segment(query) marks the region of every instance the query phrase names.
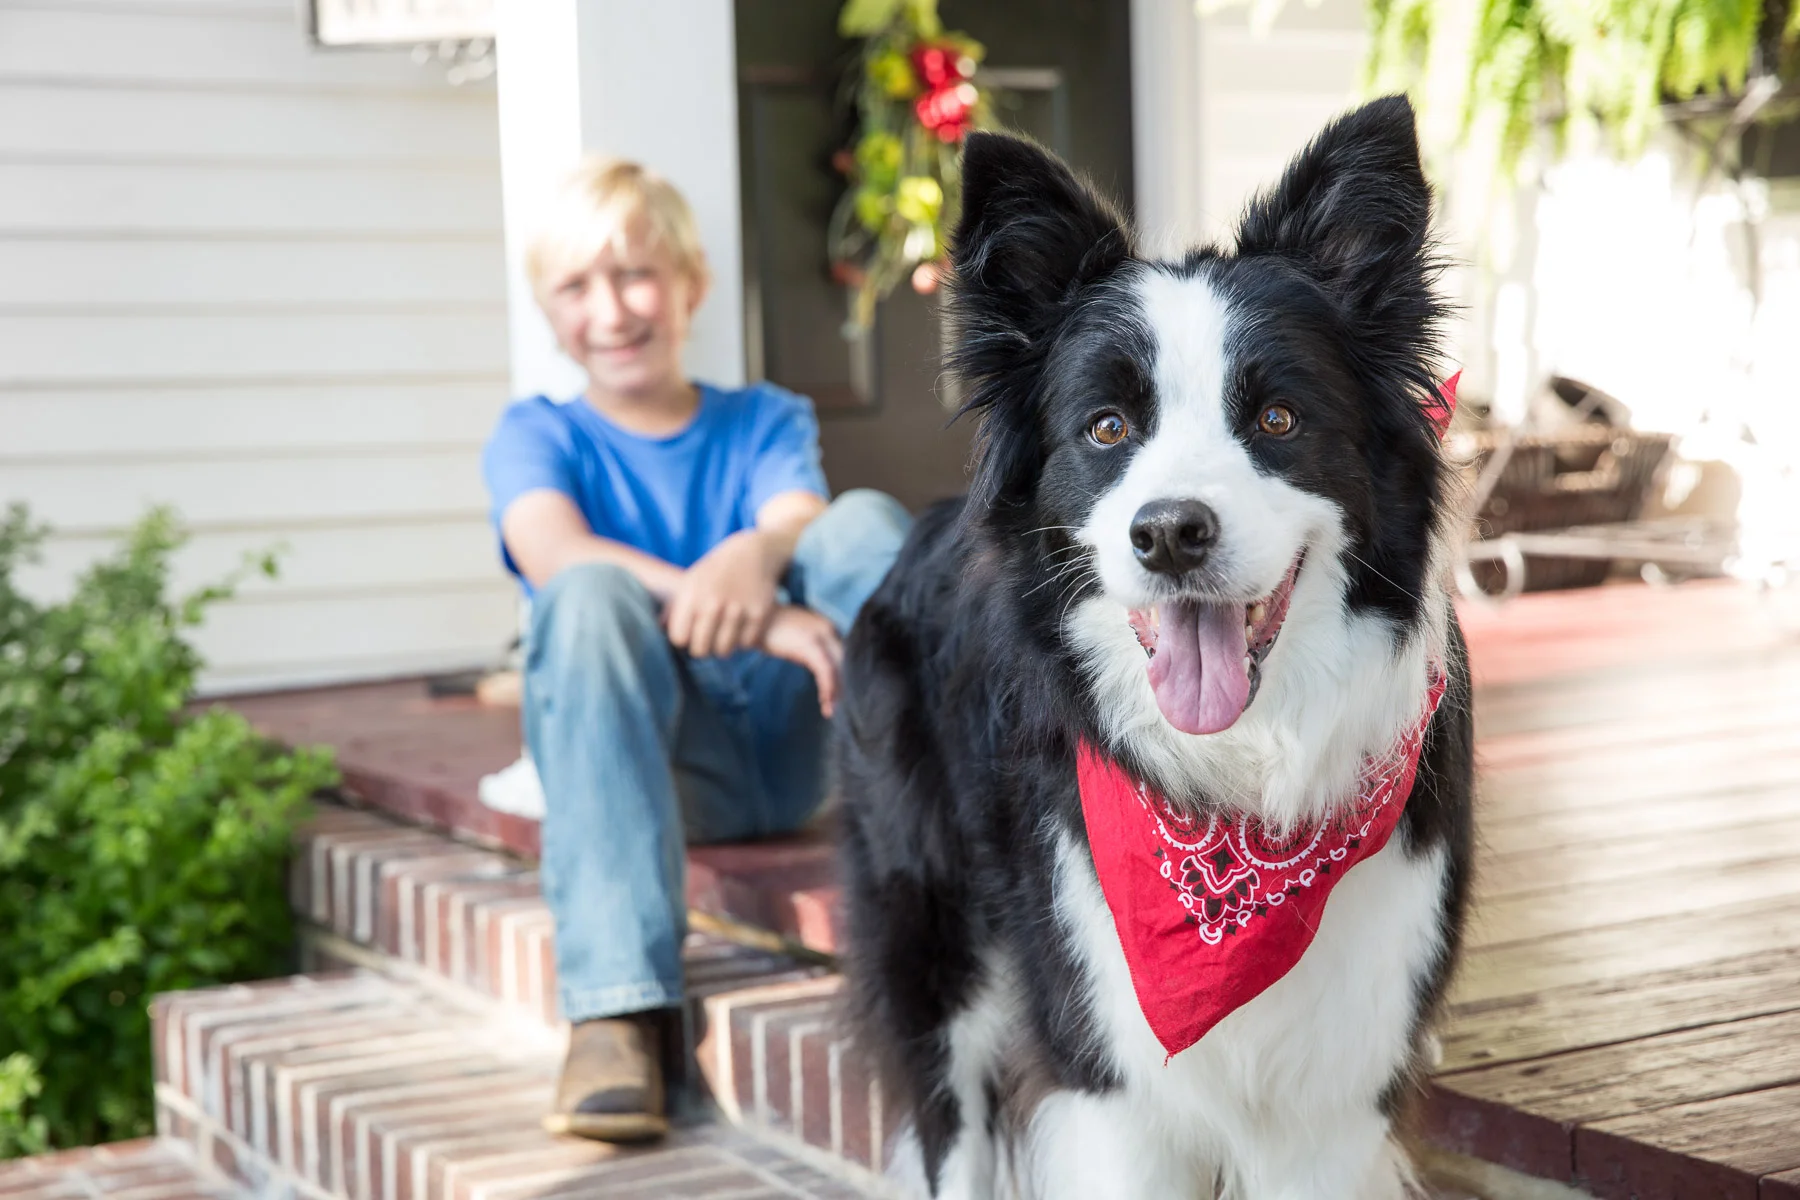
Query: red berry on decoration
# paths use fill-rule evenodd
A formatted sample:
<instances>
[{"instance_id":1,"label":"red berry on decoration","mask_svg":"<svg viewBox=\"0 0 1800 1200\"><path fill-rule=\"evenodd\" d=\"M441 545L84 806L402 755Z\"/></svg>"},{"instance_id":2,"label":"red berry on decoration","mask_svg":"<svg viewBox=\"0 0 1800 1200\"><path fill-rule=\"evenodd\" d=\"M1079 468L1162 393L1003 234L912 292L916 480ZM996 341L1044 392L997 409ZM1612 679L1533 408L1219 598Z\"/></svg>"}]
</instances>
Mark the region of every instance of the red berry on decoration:
<instances>
[{"instance_id":1,"label":"red berry on decoration","mask_svg":"<svg viewBox=\"0 0 1800 1200\"><path fill-rule=\"evenodd\" d=\"M961 56L954 50L941 45L922 44L914 48L911 58L915 71L926 89L936 89L962 77L959 70Z\"/></svg>"},{"instance_id":2,"label":"red berry on decoration","mask_svg":"<svg viewBox=\"0 0 1800 1200\"><path fill-rule=\"evenodd\" d=\"M959 142L967 132L969 115L979 97L978 89L966 82L932 90L919 97L915 104L915 115L922 125L945 143Z\"/></svg>"}]
</instances>

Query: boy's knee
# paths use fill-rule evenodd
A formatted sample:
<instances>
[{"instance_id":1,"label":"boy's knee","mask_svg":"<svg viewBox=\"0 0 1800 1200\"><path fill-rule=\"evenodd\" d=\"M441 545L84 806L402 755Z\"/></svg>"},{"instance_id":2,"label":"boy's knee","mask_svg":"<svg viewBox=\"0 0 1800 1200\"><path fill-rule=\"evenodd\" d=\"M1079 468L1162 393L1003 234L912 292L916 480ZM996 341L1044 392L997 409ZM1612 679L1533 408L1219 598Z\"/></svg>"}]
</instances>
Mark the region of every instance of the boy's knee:
<instances>
[{"instance_id":1,"label":"boy's knee","mask_svg":"<svg viewBox=\"0 0 1800 1200\"><path fill-rule=\"evenodd\" d=\"M659 621L657 603L646 588L625 568L609 563L581 563L566 568L553 577L533 598L531 619L533 652L591 662L596 656L622 652L635 655L662 648L666 641Z\"/></svg>"},{"instance_id":2,"label":"boy's knee","mask_svg":"<svg viewBox=\"0 0 1800 1200\"><path fill-rule=\"evenodd\" d=\"M857 542L870 537L878 542L891 541L896 548L911 526L911 517L903 505L886 493L874 489L860 488L842 492L818 519L816 523L826 523L847 538Z\"/></svg>"},{"instance_id":3,"label":"boy's knee","mask_svg":"<svg viewBox=\"0 0 1800 1200\"><path fill-rule=\"evenodd\" d=\"M911 519L906 509L893 497L876 489L858 488L844 491L829 506L828 511L842 510L856 519L889 524L904 529L910 525Z\"/></svg>"}]
</instances>

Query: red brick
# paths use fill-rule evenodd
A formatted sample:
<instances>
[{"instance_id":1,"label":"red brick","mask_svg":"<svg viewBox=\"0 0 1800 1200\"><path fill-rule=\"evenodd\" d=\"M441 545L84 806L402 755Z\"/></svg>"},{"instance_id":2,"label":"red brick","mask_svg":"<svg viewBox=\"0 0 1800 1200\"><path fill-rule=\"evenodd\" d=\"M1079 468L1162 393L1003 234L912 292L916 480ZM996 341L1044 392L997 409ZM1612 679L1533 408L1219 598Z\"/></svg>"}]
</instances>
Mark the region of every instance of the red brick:
<instances>
[{"instance_id":1,"label":"red brick","mask_svg":"<svg viewBox=\"0 0 1800 1200\"><path fill-rule=\"evenodd\" d=\"M830 1063L831 1047L837 1039L835 1029L829 1025L793 1034L797 1046L801 1074L800 1107L796 1117L798 1135L807 1145L835 1152L834 1101Z\"/></svg>"},{"instance_id":2,"label":"red brick","mask_svg":"<svg viewBox=\"0 0 1800 1200\"><path fill-rule=\"evenodd\" d=\"M711 1147L675 1145L644 1151L623 1151L586 1166L560 1169L551 1183L533 1172L518 1178L479 1183L479 1200L548 1200L553 1197L633 1195L640 1187L661 1187L665 1190L651 1194L675 1197L689 1194L678 1186L678 1182L740 1167Z\"/></svg>"},{"instance_id":3,"label":"red brick","mask_svg":"<svg viewBox=\"0 0 1800 1200\"><path fill-rule=\"evenodd\" d=\"M543 906L536 875L519 875L476 885L465 884L428 887L426 891L428 926L426 932L426 963L443 974L498 998L503 994L501 981L511 947L507 944L501 918L516 911L533 911Z\"/></svg>"},{"instance_id":4,"label":"red brick","mask_svg":"<svg viewBox=\"0 0 1800 1200\"><path fill-rule=\"evenodd\" d=\"M159 1098L156 1104L156 1126L159 1137L167 1138L190 1144L197 1140L193 1120L185 1113Z\"/></svg>"},{"instance_id":5,"label":"red brick","mask_svg":"<svg viewBox=\"0 0 1800 1200\"><path fill-rule=\"evenodd\" d=\"M793 934L799 942L809 948L826 953L837 953L843 946L844 917L841 906L841 889L834 884L798 890L790 895L789 902L793 915Z\"/></svg>"},{"instance_id":6,"label":"red brick","mask_svg":"<svg viewBox=\"0 0 1800 1200\"><path fill-rule=\"evenodd\" d=\"M627 1152L603 1143L569 1139L554 1139L540 1129L519 1135L508 1144L498 1144L479 1149L467 1146L459 1153L434 1162L429 1200L475 1200L477 1189L503 1181L510 1184L523 1180L537 1180L548 1186L574 1170Z\"/></svg>"},{"instance_id":7,"label":"red brick","mask_svg":"<svg viewBox=\"0 0 1800 1200\"><path fill-rule=\"evenodd\" d=\"M225 1125L231 1118L235 1082L227 1068L223 1050L238 1041L262 1035L271 1021L281 1024L291 1035L323 1022L327 1027L341 1020L344 1011L358 1012L392 994L390 989L371 976L349 976L329 987L302 976L288 987L229 989L232 994L227 1002L179 1014L183 1030L180 1093L193 1097Z\"/></svg>"},{"instance_id":8,"label":"red brick","mask_svg":"<svg viewBox=\"0 0 1800 1200\"><path fill-rule=\"evenodd\" d=\"M879 1170L880 1141L874 1122L879 1120L879 1104L871 1102L874 1092L874 1076L867 1063L850 1040L841 1038L831 1044L830 1058L833 1074L834 1120L835 1138L832 1150L842 1157L863 1167Z\"/></svg>"},{"instance_id":9,"label":"red brick","mask_svg":"<svg viewBox=\"0 0 1800 1200\"><path fill-rule=\"evenodd\" d=\"M361 943L372 943L374 935L375 863L383 859L402 857L410 851L429 853L441 850L442 839L424 831L402 827L392 827L386 830L350 836L324 838L329 866L328 872L330 913L322 922L334 931Z\"/></svg>"},{"instance_id":10,"label":"red brick","mask_svg":"<svg viewBox=\"0 0 1800 1200\"><path fill-rule=\"evenodd\" d=\"M283 1168L304 1174L303 1164L310 1165L329 1155L334 1136L324 1108L316 1103L317 1084L326 1080L339 1087L354 1087L390 1076L394 1071L424 1067L455 1058L467 1050L466 1031L440 1028L420 1029L410 1023L385 1027L375 1026L366 1040L351 1041L260 1059L251 1064L252 1077L265 1099L260 1115L267 1123L251 1143L259 1150L274 1153Z\"/></svg>"},{"instance_id":11,"label":"red brick","mask_svg":"<svg viewBox=\"0 0 1800 1200\"><path fill-rule=\"evenodd\" d=\"M392 1174L398 1187L392 1200L429 1200L443 1195L443 1173L449 1161L542 1142L546 1137L539 1123L540 1111L532 1114L516 1113L491 1114L485 1119L398 1133L388 1142L395 1164Z\"/></svg>"},{"instance_id":12,"label":"red brick","mask_svg":"<svg viewBox=\"0 0 1800 1200\"><path fill-rule=\"evenodd\" d=\"M381 919L376 931L376 947L409 961L422 961L422 931L419 919L419 893L424 884L436 882L469 882L499 877L518 871L517 864L500 855L441 842L437 855L427 858L412 858L399 862L383 862L381 869Z\"/></svg>"},{"instance_id":13,"label":"red brick","mask_svg":"<svg viewBox=\"0 0 1800 1200\"><path fill-rule=\"evenodd\" d=\"M431 1102L408 1106L396 1104L350 1115L362 1143L356 1165L356 1178L370 1182L370 1194L392 1200L409 1180L410 1169L403 1153L404 1140L421 1141L457 1132L492 1132L499 1121L509 1119L496 1114L518 1113L521 1127L548 1109L552 1093L546 1080L530 1080L523 1076L498 1076L477 1095L441 1096Z\"/></svg>"},{"instance_id":14,"label":"red brick","mask_svg":"<svg viewBox=\"0 0 1800 1200\"><path fill-rule=\"evenodd\" d=\"M348 1191L363 1162L367 1144L359 1117L372 1110L425 1103L442 1107L446 1097L486 1093L493 1079L504 1077L505 1065L493 1059L435 1055L429 1058L377 1070L337 1074L296 1087L295 1114L313 1128L312 1155L303 1155L295 1168L305 1177L340 1192Z\"/></svg>"},{"instance_id":15,"label":"red brick","mask_svg":"<svg viewBox=\"0 0 1800 1200\"><path fill-rule=\"evenodd\" d=\"M280 1022L261 1021L220 1028L206 1040L208 1092L201 1097L206 1107L225 1129L250 1143L256 1150L270 1150L259 1141L267 1134L268 1110L273 1099L260 1096L265 1084L255 1073L268 1059L286 1053L303 1053L343 1035L345 1008L335 1008L327 1011L299 1012ZM388 1014L387 1004L365 1002L349 1009L369 1022Z\"/></svg>"},{"instance_id":16,"label":"red brick","mask_svg":"<svg viewBox=\"0 0 1800 1200\"><path fill-rule=\"evenodd\" d=\"M782 1132L798 1134L797 1117L800 1099L796 1090L802 1077L799 1073L799 1036L825 1028L830 1018L832 1001L791 1003L777 1010L758 1014L752 1018L753 1029L760 1023L760 1063L753 1057L749 1068L754 1076L760 1066L761 1085L753 1115L759 1124Z\"/></svg>"}]
</instances>

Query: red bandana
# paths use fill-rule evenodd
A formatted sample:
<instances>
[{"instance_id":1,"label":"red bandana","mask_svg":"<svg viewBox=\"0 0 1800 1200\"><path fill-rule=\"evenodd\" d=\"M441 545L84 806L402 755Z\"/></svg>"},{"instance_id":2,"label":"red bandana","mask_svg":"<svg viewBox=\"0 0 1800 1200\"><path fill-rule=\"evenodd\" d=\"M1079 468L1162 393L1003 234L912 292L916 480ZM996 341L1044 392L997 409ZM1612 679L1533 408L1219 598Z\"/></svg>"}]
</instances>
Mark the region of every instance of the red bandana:
<instances>
[{"instance_id":1,"label":"red bandana","mask_svg":"<svg viewBox=\"0 0 1800 1200\"><path fill-rule=\"evenodd\" d=\"M1084 741L1078 752L1078 784L1090 844L1101 887L1114 918L1139 1003L1152 1030L1171 1057L1189 1048L1225 1017L1291 971L1311 943L1332 887L1357 863L1381 850L1395 829L1414 783L1424 732L1444 693L1446 681L1441 675L1430 689L1422 716L1384 757L1367 763L1355 799L1346 812L1278 839L1253 819L1183 816Z\"/></svg>"}]
</instances>

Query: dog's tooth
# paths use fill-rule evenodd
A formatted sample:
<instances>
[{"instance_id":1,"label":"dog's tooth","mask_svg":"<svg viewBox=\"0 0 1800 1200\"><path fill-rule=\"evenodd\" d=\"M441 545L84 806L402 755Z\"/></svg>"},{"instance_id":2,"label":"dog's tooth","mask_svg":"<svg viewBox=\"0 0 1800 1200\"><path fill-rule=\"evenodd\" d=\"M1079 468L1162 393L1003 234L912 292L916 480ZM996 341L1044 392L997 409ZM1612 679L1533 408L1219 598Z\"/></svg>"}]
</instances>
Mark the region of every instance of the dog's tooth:
<instances>
[{"instance_id":1,"label":"dog's tooth","mask_svg":"<svg viewBox=\"0 0 1800 1200\"><path fill-rule=\"evenodd\" d=\"M1265 602L1259 601L1251 607L1249 614L1249 620L1252 625L1260 624L1267 616L1268 607Z\"/></svg>"}]
</instances>

